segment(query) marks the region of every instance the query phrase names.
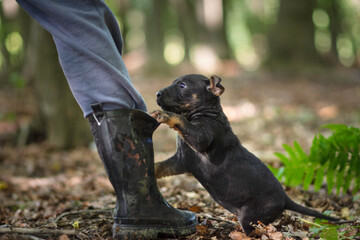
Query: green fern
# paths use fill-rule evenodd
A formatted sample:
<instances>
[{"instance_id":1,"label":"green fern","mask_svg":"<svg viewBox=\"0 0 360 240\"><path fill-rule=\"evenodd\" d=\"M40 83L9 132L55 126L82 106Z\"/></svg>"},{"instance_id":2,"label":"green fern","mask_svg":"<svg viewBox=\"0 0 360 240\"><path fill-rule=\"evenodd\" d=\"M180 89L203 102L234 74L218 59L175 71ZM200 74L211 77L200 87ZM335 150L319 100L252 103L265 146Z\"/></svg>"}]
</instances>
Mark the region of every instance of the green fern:
<instances>
[{"instance_id":1,"label":"green fern","mask_svg":"<svg viewBox=\"0 0 360 240\"><path fill-rule=\"evenodd\" d=\"M332 130L332 135L328 137L318 134L314 139L309 154L306 154L300 145L295 141L293 147L285 144L283 146L287 154L275 153L284 165L279 169L270 168L279 180L284 180L284 184L290 186L297 186L302 185L306 191L312 183L316 192L320 189L325 177L326 179L328 193L330 193L335 186L337 195L341 189L344 194L351 189L354 195L360 188L360 128L350 127L343 125L325 125L324 127Z\"/></svg>"},{"instance_id":2,"label":"green fern","mask_svg":"<svg viewBox=\"0 0 360 240\"><path fill-rule=\"evenodd\" d=\"M360 229L360 226L352 226L346 225L330 224L320 219L316 219L315 222L305 221L307 220L302 219L302 221L314 226L309 229L309 232L312 234L311 239L316 239L321 238L319 239L333 240L331 239L338 240L346 240L359 239L360 235L359 233Z\"/></svg>"}]
</instances>

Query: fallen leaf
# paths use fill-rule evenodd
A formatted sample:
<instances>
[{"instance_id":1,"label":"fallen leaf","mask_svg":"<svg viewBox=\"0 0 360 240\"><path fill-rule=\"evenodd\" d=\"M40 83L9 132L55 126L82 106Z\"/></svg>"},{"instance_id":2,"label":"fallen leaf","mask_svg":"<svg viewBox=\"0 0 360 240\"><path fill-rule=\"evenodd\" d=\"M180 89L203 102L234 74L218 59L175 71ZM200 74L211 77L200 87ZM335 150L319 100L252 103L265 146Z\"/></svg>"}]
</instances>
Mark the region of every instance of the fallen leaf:
<instances>
[{"instance_id":1,"label":"fallen leaf","mask_svg":"<svg viewBox=\"0 0 360 240\"><path fill-rule=\"evenodd\" d=\"M70 240L68 236L66 235L62 235L58 237L60 238L57 240Z\"/></svg>"},{"instance_id":2,"label":"fallen leaf","mask_svg":"<svg viewBox=\"0 0 360 240\"><path fill-rule=\"evenodd\" d=\"M266 235L262 235L261 238L261 240L268 240L269 239Z\"/></svg>"},{"instance_id":3,"label":"fallen leaf","mask_svg":"<svg viewBox=\"0 0 360 240\"><path fill-rule=\"evenodd\" d=\"M324 229L322 233L320 234L320 238L321 237L328 240L337 240L339 235L338 234L337 230L334 228L328 228Z\"/></svg>"},{"instance_id":4,"label":"fallen leaf","mask_svg":"<svg viewBox=\"0 0 360 240\"><path fill-rule=\"evenodd\" d=\"M195 192L187 192L185 193L186 197L195 199L199 199L200 197L200 195Z\"/></svg>"},{"instance_id":5,"label":"fallen leaf","mask_svg":"<svg viewBox=\"0 0 360 240\"><path fill-rule=\"evenodd\" d=\"M263 228L256 228L256 229L252 231L249 235L251 237L256 237L261 236L261 235L266 233L266 230Z\"/></svg>"},{"instance_id":6,"label":"fallen leaf","mask_svg":"<svg viewBox=\"0 0 360 240\"><path fill-rule=\"evenodd\" d=\"M342 218L346 218L346 217L350 216L350 212L348 207L345 207L341 209L341 216Z\"/></svg>"},{"instance_id":7,"label":"fallen leaf","mask_svg":"<svg viewBox=\"0 0 360 240\"><path fill-rule=\"evenodd\" d=\"M358 230L356 229L352 229L354 230L349 231L347 235L345 236L350 237L354 237L358 232Z\"/></svg>"},{"instance_id":8,"label":"fallen leaf","mask_svg":"<svg viewBox=\"0 0 360 240\"><path fill-rule=\"evenodd\" d=\"M230 233L229 236L232 240L251 240L251 238L247 236L245 235L247 234L238 231L234 231Z\"/></svg>"},{"instance_id":9,"label":"fallen leaf","mask_svg":"<svg viewBox=\"0 0 360 240\"><path fill-rule=\"evenodd\" d=\"M284 238L281 232L274 232L272 233L268 233L268 234L270 238L270 239L275 240L283 240Z\"/></svg>"},{"instance_id":10,"label":"fallen leaf","mask_svg":"<svg viewBox=\"0 0 360 240\"><path fill-rule=\"evenodd\" d=\"M187 209L190 211L195 213L202 212L202 208L198 206L195 205Z\"/></svg>"},{"instance_id":11,"label":"fallen leaf","mask_svg":"<svg viewBox=\"0 0 360 240\"><path fill-rule=\"evenodd\" d=\"M275 227L271 224L270 224L264 228L269 232L276 232L277 231Z\"/></svg>"},{"instance_id":12,"label":"fallen leaf","mask_svg":"<svg viewBox=\"0 0 360 240\"><path fill-rule=\"evenodd\" d=\"M0 190L6 190L8 188L8 184L6 182L0 181Z\"/></svg>"},{"instance_id":13,"label":"fallen leaf","mask_svg":"<svg viewBox=\"0 0 360 240\"><path fill-rule=\"evenodd\" d=\"M71 225L76 229L79 229L79 223L80 222L76 221Z\"/></svg>"},{"instance_id":14,"label":"fallen leaf","mask_svg":"<svg viewBox=\"0 0 360 240\"><path fill-rule=\"evenodd\" d=\"M197 232L201 235L203 235L207 233L208 231L208 227L203 225L198 225L196 226Z\"/></svg>"}]
</instances>

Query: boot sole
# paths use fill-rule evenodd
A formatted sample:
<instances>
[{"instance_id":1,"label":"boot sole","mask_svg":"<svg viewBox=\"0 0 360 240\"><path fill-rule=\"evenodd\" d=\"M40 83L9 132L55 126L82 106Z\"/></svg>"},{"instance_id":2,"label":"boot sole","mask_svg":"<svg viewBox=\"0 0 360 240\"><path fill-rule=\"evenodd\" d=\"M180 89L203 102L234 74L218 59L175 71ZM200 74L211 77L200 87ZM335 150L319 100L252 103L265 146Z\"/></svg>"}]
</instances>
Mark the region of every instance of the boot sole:
<instances>
[{"instance_id":1,"label":"boot sole","mask_svg":"<svg viewBox=\"0 0 360 240\"><path fill-rule=\"evenodd\" d=\"M136 226L132 225L114 224L112 230L114 240L115 239L120 240L143 239L156 239L160 236L164 236L175 237L181 236L190 235L196 232L196 227L197 223L182 227L174 227L160 226L152 225L154 226L146 225L142 226L137 224Z\"/></svg>"}]
</instances>

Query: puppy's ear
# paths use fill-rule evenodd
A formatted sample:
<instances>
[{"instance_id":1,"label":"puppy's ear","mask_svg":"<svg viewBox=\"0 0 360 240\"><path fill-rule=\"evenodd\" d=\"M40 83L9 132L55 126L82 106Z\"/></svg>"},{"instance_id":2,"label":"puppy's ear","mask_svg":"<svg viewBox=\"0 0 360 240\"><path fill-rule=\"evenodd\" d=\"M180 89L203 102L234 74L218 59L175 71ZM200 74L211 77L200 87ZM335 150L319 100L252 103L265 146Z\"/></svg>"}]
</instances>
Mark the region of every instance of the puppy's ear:
<instances>
[{"instance_id":1,"label":"puppy's ear","mask_svg":"<svg viewBox=\"0 0 360 240\"><path fill-rule=\"evenodd\" d=\"M210 80L210 84L207 88L208 92L209 91L216 96L219 96L224 92L225 88L220 84L221 80L221 78L215 75L211 76L209 80Z\"/></svg>"}]
</instances>

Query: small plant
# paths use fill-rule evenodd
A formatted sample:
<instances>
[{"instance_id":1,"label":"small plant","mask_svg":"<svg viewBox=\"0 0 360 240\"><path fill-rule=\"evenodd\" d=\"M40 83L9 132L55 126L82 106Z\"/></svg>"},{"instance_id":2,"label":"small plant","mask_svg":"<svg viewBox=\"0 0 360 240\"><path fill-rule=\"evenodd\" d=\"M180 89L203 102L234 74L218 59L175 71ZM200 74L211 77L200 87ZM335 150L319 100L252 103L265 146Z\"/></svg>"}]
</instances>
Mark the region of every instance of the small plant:
<instances>
[{"instance_id":1,"label":"small plant","mask_svg":"<svg viewBox=\"0 0 360 240\"><path fill-rule=\"evenodd\" d=\"M309 229L309 231L312 235L311 239L317 238L320 237L321 239L332 240L347 240L358 239L360 235L360 226L358 225L353 226L345 225L332 225L325 222L321 222L324 220L316 219L315 223L304 220L301 221L303 221L314 226Z\"/></svg>"},{"instance_id":2,"label":"small plant","mask_svg":"<svg viewBox=\"0 0 360 240\"><path fill-rule=\"evenodd\" d=\"M332 130L332 135L328 137L318 134L314 139L309 154L306 154L300 145L295 141L293 147L285 144L283 146L289 156L279 153L274 153L282 162L284 166L278 169L272 168L271 169L279 180L284 179L284 184L290 186L297 186L302 184L305 190L313 183L316 192L320 189L325 177L326 179L328 193L330 193L335 186L337 195L341 189L344 194L351 189L354 195L360 188L360 128L350 127L343 125L326 125L323 127Z\"/></svg>"}]
</instances>

